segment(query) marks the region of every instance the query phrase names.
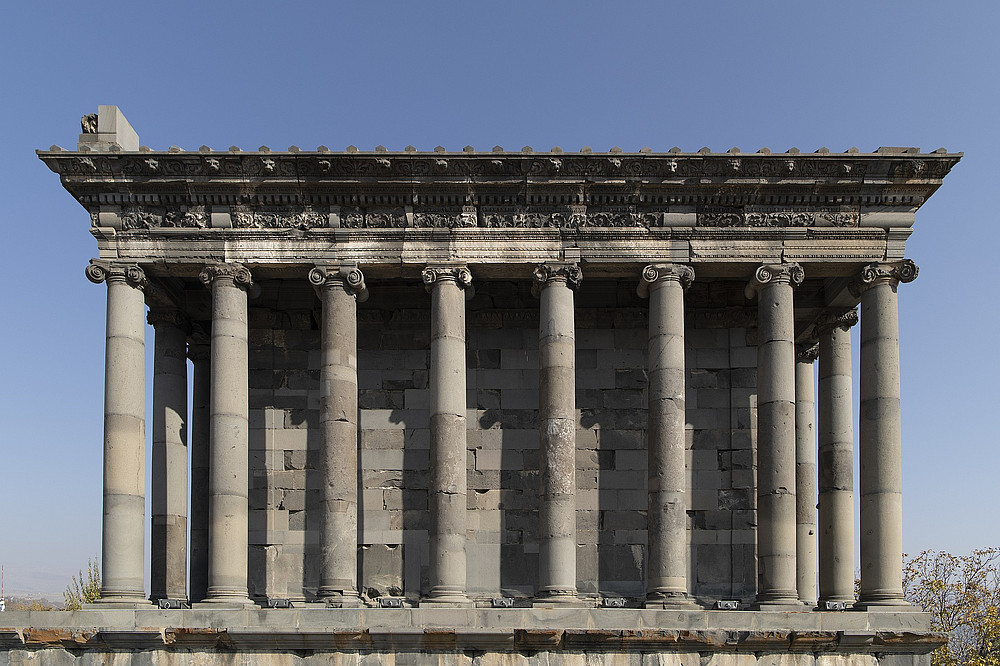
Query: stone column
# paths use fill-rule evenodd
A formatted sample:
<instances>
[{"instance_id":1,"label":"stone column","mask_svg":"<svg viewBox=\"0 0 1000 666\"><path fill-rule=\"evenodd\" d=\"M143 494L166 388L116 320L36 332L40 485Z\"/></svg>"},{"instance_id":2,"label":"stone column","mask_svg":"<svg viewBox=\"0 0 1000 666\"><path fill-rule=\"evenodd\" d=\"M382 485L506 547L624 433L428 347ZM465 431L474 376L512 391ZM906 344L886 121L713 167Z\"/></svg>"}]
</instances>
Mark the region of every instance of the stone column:
<instances>
[{"instance_id":1,"label":"stone column","mask_svg":"<svg viewBox=\"0 0 1000 666\"><path fill-rule=\"evenodd\" d=\"M815 606L817 599L816 498L816 448L814 372L813 365L818 355L818 346L812 342L798 347L796 357L795 383L796 481L795 485L796 499L796 555L797 589L799 600L810 606Z\"/></svg>"},{"instance_id":2,"label":"stone column","mask_svg":"<svg viewBox=\"0 0 1000 666\"><path fill-rule=\"evenodd\" d=\"M638 289L639 297L649 297L648 367L648 563L646 607L695 608L689 593L688 575L687 498L686 490L685 391L684 292L694 279L694 270L688 266L676 264L657 264L644 267Z\"/></svg>"},{"instance_id":3,"label":"stone column","mask_svg":"<svg viewBox=\"0 0 1000 666\"><path fill-rule=\"evenodd\" d=\"M429 500L431 519L430 548L430 589L422 605L466 605L470 603L466 595L466 552L465 548L467 499L466 356L465 298L471 293L472 275L466 267L444 267L426 267L422 273L423 282L431 295L431 353L429 379L430 397L430 456L431 476Z\"/></svg>"},{"instance_id":4,"label":"stone column","mask_svg":"<svg viewBox=\"0 0 1000 666\"><path fill-rule=\"evenodd\" d=\"M248 531L248 349L247 290L252 284L250 271L238 263L220 263L207 266L200 274L201 281L211 288L212 300L210 418L209 582L206 602L249 605L247 581Z\"/></svg>"},{"instance_id":5,"label":"stone column","mask_svg":"<svg viewBox=\"0 0 1000 666\"><path fill-rule=\"evenodd\" d=\"M820 319L817 329L820 342L819 369L819 529L820 569L819 605L825 609L828 603L854 602L854 528L852 363L850 327L858 322L857 310L851 310Z\"/></svg>"},{"instance_id":6,"label":"stone column","mask_svg":"<svg viewBox=\"0 0 1000 666\"><path fill-rule=\"evenodd\" d=\"M758 393L757 420L758 462L757 487L758 509L758 582L757 605L761 608L788 606L801 607L797 595L795 469L796 440L795 425L795 369L793 288L802 282L805 273L797 263L760 266L747 289L747 297L758 296Z\"/></svg>"},{"instance_id":7,"label":"stone column","mask_svg":"<svg viewBox=\"0 0 1000 666\"><path fill-rule=\"evenodd\" d=\"M185 316L176 309L153 308L146 318L155 331L153 388L151 498L151 600L166 599L187 599L187 476L188 460L187 437L187 321Z\"/></svg>"},{"instance_id":8,"label":"stone column","mask_svg":"<svg viewBox=\"0 0 1000 666\"><path fill-rule=\"evenodd\" d=\"M145 389L144 324L146 275L137 265L92 260L86 271L87 278L96 283L107 282L107 309L103 460L102 588L100 602L108 604L146 605L144 585L145 482Z\"/></svg>"},{"instance_id":9,"label":"stone column","mask_svg":"<svg viewBox=\"0 0 1000 666\"><path fill-rule=\"evenodd\" d=\"M210 396L211 392L210 347L207 337L199 335L189 343L188 353L193 365L193 388L192 395L190 453L191 460L190 517L190 598L192 602L202 601L207 597L208 585L210 454Z\"/></svg>"},{"instance_id":10,"label":"stone column","mask_svg":"<svg viewBox=\"0 0 1000 666\"><path fill-rule=\"evenodd\" d=\"M366 301L368 294L362 273L356 266L320 266L309 271L309 280L316 288L322 304L321 333L320 420L322 438L322 515L320 584L317 595L331 605L353 607L361 605L357 588L358 534L358 401L357 354L357 301Z\"/></svg>"},{"instance_id":11,"label":"stone column","mask_svg":"<svg viewBox=\"0 0 1000 666\"><path fill-rule=\"evenodd\" d=\"M861 586L858 606L864 608L882 606L906 606L902 585L901 435L897 285L915 280L918 270L911 260L892 263L867 265L863 270L858 285L861 297L860 404L859 443L861 508L860 512L861 556Z\"/></svg>"},{"instance_id":12,"label":"stone column","mask_svg":"<svg viewBox=\"0 0 1000 666\"><path fill-rule=\"evenodd\" d=\"M539 419L540 443L539 572L538 599L545 602L573 602L577 600L576 571L576 458L575 359L575 320L574 293L582 281L582 273L576 264L547 263L537 266L534 272L534 292L540 299L539 334Z\"/></svg>"}]
</instances>

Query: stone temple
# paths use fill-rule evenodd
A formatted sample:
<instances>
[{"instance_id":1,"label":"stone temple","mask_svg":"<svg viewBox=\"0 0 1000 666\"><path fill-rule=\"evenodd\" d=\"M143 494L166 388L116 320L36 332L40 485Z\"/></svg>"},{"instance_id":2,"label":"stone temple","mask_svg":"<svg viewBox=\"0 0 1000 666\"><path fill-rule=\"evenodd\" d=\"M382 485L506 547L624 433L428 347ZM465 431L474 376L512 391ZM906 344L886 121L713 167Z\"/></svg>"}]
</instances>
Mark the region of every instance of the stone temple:
<instances>
[{"instance_id":1,"label":"stone temple","mask_svg":"<svg viewBox=\"0 0 1000 666\"><path fill-rule=\"evenodd\" d=\"M874 152L622 152L503 150L308 151L148 149L115 106L104 106L86 119L76 152L54 147L38 155L86 211L98 247L85 276L107 290L102 600L76 612L4 613L0 619L0 663L275 664L675 664L679 666L859 666L925 664L944 638L928 630L928 616L904 600L901 570L901 462L897 289L918 275L904 250L918 211L962 154L883 147ZM146 489L146 385L152 382L151 485ZM860 367L852 368L850 328L860 326ZM145 368L145 323L153 325L153 368ZM852 395L852 373L860 374L860 395Z\"/></svg>"}]
</instances>

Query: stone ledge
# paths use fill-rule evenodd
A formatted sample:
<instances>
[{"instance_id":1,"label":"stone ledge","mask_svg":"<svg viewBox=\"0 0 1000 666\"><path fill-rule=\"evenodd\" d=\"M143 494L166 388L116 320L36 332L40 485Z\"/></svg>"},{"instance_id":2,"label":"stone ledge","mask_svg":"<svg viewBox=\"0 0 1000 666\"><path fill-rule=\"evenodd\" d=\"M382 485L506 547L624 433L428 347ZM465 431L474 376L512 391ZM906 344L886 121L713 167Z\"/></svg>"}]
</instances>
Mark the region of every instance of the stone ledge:
<instances>
[{"instance_id":1,"label":"stone ledge","mask_svg":"<svg viewBox=\"0 0 1000 666\"><path fill-rule=\"evenodd\" d=\"M69 612L4 613L3 622L10 628L0 628L0 649L60 647L87 651L169 649L215 650L425 651L442 652L477 650L493 652L566 651L632 653L656 651L677 652L724 652L925 654L943 645L947 637L927 630L927 615L920 613L783 613L567 609L409 609L385 611L374 609L291 609L287 611L254 609L219 611L92 610Z\"/></svg>"}]
</instances>

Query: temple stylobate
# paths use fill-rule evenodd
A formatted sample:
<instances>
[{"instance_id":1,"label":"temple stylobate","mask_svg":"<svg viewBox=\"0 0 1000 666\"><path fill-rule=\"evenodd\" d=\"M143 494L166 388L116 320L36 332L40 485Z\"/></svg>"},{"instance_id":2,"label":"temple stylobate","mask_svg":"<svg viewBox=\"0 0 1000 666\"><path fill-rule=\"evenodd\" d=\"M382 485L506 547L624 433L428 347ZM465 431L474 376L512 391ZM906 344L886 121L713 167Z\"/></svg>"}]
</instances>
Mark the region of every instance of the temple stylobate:
<instances>
[{"instance_id":1,"label":"temple stylobate","mask_svg":"<svg viewBox=\"0 0 1000 666\"><path fill-rule=\"evenodd\" d=\"M199 648L300 649L301 623L322 622L311 641L329 654L396 652L546 655L559 664L577 654L649 653L682 663L693 654L734 660L749 653L784 653L804 662L829 656L915 662L941 641L903 597L898 289L918 276L904 249L918 210L962 155L911 148L812 152L611 152L389 150L149 150L115 107L102 107L85 122L77 151L53 148L38 154L87 212L99 248L85 275L107 288L102 599L94 609L127 609L130 636L149 626L218 628L218 612L231 621L226 638ZM152 382L151 484L146 502L146 383ZM144 368L145 322L153 325L154 368ZM176 620L151 620L152 602L180 609ZM861 365L852 368L850 328L860 324ZM293 627L258 606L281 608ZM852 373L860 373L860 396L852 395ZM427 642L434 626L451 638ZM146 571L145 530L152 534Z\"/></svg>"}]
</instances>

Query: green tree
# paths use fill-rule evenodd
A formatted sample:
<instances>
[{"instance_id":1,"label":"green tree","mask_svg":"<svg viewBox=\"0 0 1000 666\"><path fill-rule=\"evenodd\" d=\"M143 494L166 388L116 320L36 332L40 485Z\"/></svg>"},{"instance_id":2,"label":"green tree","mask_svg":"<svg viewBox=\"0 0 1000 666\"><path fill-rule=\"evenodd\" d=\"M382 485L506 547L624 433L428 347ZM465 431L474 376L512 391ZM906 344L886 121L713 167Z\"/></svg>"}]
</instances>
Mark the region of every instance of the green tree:
<instances>
[{"instance_id":1,"label":"green tree","mask_svg":"<svg viewBox=\"0 0 1000 666\"><path fill-rule=\"evenodd\" d=\"M79 577L73 576L72 582L67 587L64 593L65 605L65 610L80 610L84 604L93 603L101 597L101 579L99 563L97 559L88 559L87 573L79 572Z\"/></svg>"},{"instance_id":2,"label":"green tree","mask_svg":"<svg viewBox=\"0 0 1000 666\"><path fill-rule=\"evenodd\" d=\"M949 633L949 643L932 654L932 666L1000 666L1000 548L977 549L965 556L956 556L946 552L927 550L913 557L904 556L904 590L909 601L920 606L932 615L932 629Z\"/></svg>"}]
</instances>

